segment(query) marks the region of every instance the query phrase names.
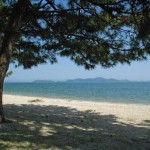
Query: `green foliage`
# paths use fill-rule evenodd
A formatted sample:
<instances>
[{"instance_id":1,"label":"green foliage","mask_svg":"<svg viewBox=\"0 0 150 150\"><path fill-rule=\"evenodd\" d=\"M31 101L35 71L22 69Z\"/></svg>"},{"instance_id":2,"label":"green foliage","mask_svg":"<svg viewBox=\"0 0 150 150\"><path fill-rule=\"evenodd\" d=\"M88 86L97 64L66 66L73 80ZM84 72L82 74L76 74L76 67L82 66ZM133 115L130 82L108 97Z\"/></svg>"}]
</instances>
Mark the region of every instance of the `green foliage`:
<instances>
[{"instance_id":1,"label":"green foliage","mask_svg":"<svg viewBox=\"0 0 150 150\"><path fill-rule=\"evenodd\" d=\"M6 77L10 77L13 73L14 72L11 71L7 72Z\"/></svg>"},{"instance_id":2,"label":"green foliage","mask_svg":"<svg viewBox=\"0 0 150 150\"><path fill-rule=\"evenodd\" d=\"M131 61L140 61L147 58L150 53L150 46L149 42L150 38L150 25L149 0L141 1L142 0L129 1L124 1L110 0L106 1L102 0L101 1L95 0L68 0L62 3L61 1L35 0L37 1L30 0L29 4L21 24L20 30L16 33L19 38L15 41L13 49L11 62L16 64L16 66L23 65L25 69L43 63L47 63L47 59L52 63L57 62L56 56L63 56L68 57L78 65L82 65L87 69L92 69L98 64L104 67L110 67L114 66L118 63L126 63L130 64ZM10 1L5 0L0 10L0 41L2 41L12 11L18 3L12 0Z\"/></svg>"},{"instance_id":3,"label":"green foliage","mask_svg":"<svg viewBox=\"0 0 150 150\"><path fill-rule=\"evenodd\" d=\"M4 7L3 6L3 2L4 1L0 0L0 8Z\"/></svg>"}]
</instances>

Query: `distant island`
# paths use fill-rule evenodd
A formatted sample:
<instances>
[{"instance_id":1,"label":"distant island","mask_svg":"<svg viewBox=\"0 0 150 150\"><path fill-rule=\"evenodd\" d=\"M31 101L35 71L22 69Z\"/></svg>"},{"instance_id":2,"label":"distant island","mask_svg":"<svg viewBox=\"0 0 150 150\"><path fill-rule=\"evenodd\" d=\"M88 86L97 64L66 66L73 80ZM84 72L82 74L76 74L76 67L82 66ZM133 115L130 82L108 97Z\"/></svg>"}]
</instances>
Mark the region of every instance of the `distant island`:
<instances>
[{"instance_id":1,"label":"distant island","mask_svg":"<svg viewBox=\"0 0 150 150\"><path fill-rule=\"evenodd\" d=\"M108 83L123 82L131 82L128 80L123 80L111 79L113 78L108 79L100 77L96 77L98 78L91 78L81 79L81 78L69 80L63 81L57 81L57 82L49 80L36 80L32 82L34 83Z\"/></svg>"}]
</instances>

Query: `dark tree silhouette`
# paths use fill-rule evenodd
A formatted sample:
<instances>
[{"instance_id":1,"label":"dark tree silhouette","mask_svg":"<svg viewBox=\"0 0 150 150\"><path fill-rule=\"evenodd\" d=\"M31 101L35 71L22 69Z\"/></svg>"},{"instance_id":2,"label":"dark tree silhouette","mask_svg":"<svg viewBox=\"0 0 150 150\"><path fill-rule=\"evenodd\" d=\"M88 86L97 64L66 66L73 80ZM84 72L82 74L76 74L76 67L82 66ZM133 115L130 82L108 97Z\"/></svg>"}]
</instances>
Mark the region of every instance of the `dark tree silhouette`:
<instances>
[{"instance_id":1,"label":"dark tree silhouette","mask_svg":"<svg viewBox=\"0 0 150 150\"><path fill-rule=\"evenodd\" d=\"M10 63L15 63L16 67L22 65L27 69L42 63L46 63L49 59L51 63L55 63L57 60L56 55L64 56L68 57L78 65L82 65L87 69L92 69L98 64L104 67L110 67L114 66L118 63L126 63L130 64L131 61L138 61L146 59L150 52L149 36L150 30L150 13L149 9L150 4L148 0L103 0L68 0L64 1L60 0L0 0L0 110L1 122L5 122L2 100L3 87L3 83Z\"/></svg>"}]
</instances>

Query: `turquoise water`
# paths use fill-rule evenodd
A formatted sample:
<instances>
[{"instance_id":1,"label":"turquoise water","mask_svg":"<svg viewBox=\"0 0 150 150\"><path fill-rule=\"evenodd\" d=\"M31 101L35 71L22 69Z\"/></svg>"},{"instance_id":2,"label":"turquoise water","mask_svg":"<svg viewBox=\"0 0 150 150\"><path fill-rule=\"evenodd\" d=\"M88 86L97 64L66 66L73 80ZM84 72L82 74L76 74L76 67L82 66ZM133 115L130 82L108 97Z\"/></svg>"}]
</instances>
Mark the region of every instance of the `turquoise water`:
<instances>
[{"instance_id":1,"label":"turquoise water","mask_svg":"<svg viewBox=\"0 0 150 150\"><path fill-rule=\"evenodd\" d=\"M56 98L67 99L71 100L74 99L79 100L94 101L109 102L130 103L135 103L150 104L150 82L125 82L123 83L99 83L95 84L95 83L91 84L85 83L5 83L4 88L4 93L7 94L17 95L30 96L34 96L52 98Z\"/></svg>"}]
</instances>

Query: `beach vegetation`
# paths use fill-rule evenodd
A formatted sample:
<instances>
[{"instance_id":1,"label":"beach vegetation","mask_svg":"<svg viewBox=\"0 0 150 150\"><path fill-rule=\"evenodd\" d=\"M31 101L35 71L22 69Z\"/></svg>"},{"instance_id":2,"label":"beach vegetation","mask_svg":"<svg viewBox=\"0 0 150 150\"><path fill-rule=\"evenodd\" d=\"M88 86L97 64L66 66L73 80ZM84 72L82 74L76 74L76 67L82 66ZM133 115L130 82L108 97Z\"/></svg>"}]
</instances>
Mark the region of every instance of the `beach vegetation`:
<instances>
[{"instance_id":1,"label":"beach vegetation","mask_svg":"<svg viewBox=\"0 0 150 150\"><path fill-rule=\"evenodd\" d=\"M133 61L139 61L146 60L150 53L150 46L149 42L150 38L149 34L150 32L150 15L149 0L110 0L106 1L102 0L68 0L64 1L58 0L0 0L0 110L1 122L6 122L4 114L2 99L3 89L3 85L10 63L14 63L16 67L22 66L26 69L42 64L49 62L53 64L57 62L57 57L60 56L69 58L76 63L75 64L84 66L87 69L94 69L96 65L100 65L105 68L113 67L119 63L123 64L125 63L129 64Z\"/></svg>"},{"instance_id":2,"label":"beach vegetation","mask_svg":"<svg viewBox=\"0 0 150 150\"><path fill-rule=\"evenodd\" d=\"M6 77L10 77L13 73L12 71L8 71L6 74Z\"/></svg>"}]
</instances>

